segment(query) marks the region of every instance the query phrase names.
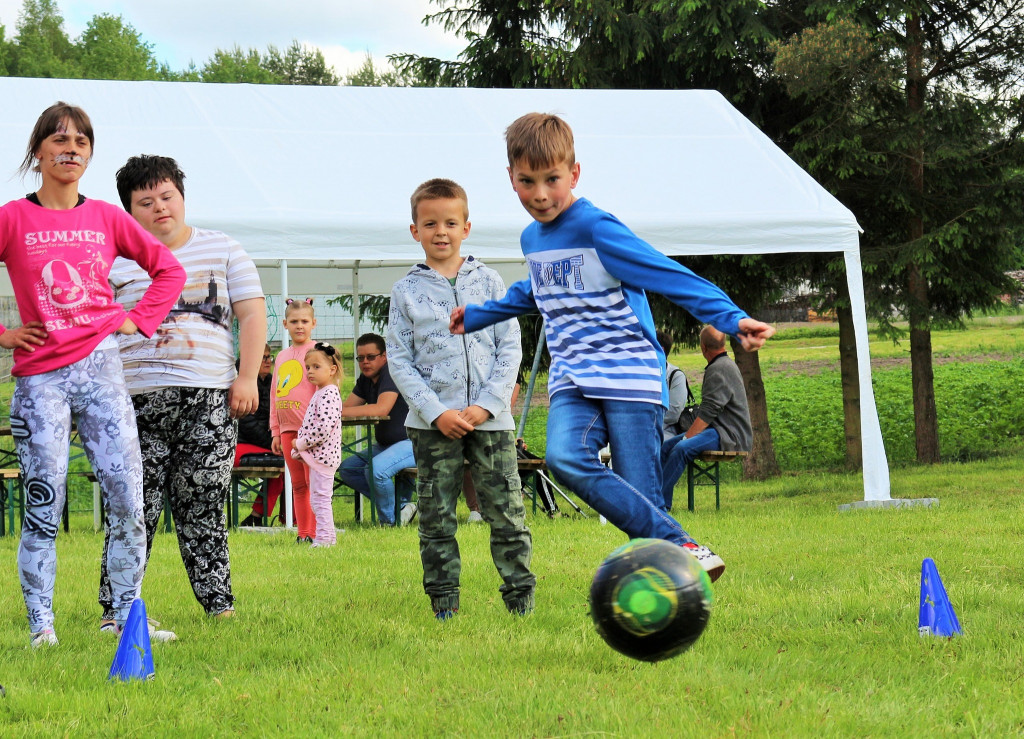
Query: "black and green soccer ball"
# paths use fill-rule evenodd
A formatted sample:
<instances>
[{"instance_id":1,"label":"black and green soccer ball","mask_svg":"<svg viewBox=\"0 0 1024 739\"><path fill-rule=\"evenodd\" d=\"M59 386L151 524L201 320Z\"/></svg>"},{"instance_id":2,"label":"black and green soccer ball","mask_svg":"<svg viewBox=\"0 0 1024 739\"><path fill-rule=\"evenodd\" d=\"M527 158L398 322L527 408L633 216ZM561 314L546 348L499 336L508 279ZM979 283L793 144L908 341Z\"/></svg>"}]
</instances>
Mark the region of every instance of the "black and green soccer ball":
<instances>
[{"instance_id":1,"label":"black and green soccer ball","mask_svg":"<svg viewBox=\"0 0 1024 739\"><path fill-rule=\"evenodd\" d=\"M709 577L694 557L679 545L656 539L634 539L612 552L597 569L591 586L589 599L591 614L598 632L611 648L633 659L654 662L674 657L689 648L703 632L710 618L713 594Z\"/></svg>"}]
</instances>

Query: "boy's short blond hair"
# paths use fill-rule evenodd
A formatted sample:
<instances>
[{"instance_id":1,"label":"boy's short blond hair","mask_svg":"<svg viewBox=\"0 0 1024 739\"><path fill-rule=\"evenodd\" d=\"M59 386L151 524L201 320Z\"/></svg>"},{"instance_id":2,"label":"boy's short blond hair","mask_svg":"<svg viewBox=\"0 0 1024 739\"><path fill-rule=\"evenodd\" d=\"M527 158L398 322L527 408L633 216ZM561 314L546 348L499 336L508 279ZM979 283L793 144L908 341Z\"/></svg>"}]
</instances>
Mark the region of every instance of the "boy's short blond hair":
<instances>
[{"instance_id":1,"label":"boy's short blond hair","mask_svg":"<svg viewBox=\"0 0 1024 739\"><path fill-rule=\"evenodd\" d=\"M576 162L572 129L567 123L556 115L534 112L522 116L509 125L505 132L509 166L514 167L517 162L524 161L532 170L565 163L571 166Z\"/></svg>"},{"instance_id":2,"label":"boy's short blond hair","mask_svg":"<svg viewBox=\"0 0 1024 739\"><path fill-rule=\"evenodd\" d=\"M425 200L457 199L462 201L464 205L464 217L467 221L469 217L468 204L468 197L466 191L462 187L452 180L443 178L433 178L423 183L416 188L410 199L411 204L412 222L416 224L418 205Z\"/></svg>"}]
</instances>

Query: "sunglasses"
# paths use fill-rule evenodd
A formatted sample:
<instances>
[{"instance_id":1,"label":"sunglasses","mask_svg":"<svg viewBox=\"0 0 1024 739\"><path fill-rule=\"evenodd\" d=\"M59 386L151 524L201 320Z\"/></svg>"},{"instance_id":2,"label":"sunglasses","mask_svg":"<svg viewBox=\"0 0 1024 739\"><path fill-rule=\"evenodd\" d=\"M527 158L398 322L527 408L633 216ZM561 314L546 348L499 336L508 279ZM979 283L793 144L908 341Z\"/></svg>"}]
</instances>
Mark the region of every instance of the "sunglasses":
<instances>
[{"instance_id":1,"label":"sunglasses","mask_svg":"<svg viewBox=\"0 0 1024 739\"><path fill-rule=\"evenodd\" d=\"M356 355L355 358L357 362L361 363L365 361L374 361L384 353L375 353L371 354Z\"/></svg>"},{"instance_id":2,"label":"sunglasses","mask_svg":"<svg viewBox=\"0 0 1024 739\"><path fill-rule=\"evenodd\" d=\"M264 361L268 361L272 359L272 356L268 354L264 355L263 354L262 360Z\"/></svg>"}]
</instances>

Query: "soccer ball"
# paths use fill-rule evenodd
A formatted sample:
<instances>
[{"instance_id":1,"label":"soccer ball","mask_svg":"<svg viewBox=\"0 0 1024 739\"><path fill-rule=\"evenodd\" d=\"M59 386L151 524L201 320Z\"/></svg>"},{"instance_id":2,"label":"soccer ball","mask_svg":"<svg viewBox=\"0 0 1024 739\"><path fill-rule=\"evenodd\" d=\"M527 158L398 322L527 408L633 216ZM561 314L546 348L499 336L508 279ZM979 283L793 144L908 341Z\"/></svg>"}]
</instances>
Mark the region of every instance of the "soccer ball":
<instances>
[{"instance_id":1,"label":"soccer ball","mask_svg":"<svg viewBox=\"0 0 1024 739\"><path fill-rule=\"evenodd\" d=\"M713 596L709 577L694 557L677 544L657 539L634 539L612 552L597 569L591 587L589 599L591 615L599 634L611 648L633 659L654 662L674 657L689 648L701 634L709 621Z\"/></svg>"}]
</instances>

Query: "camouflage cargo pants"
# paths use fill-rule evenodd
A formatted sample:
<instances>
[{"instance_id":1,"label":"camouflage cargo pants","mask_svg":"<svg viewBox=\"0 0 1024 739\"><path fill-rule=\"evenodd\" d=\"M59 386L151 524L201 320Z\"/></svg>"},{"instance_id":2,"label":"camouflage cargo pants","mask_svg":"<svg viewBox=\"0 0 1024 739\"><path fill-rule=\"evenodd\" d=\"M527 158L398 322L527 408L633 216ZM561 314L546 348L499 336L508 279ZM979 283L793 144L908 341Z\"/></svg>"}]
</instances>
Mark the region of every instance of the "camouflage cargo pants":
<instances>
[{"instance_id":1,"label":"camouflage cargo pants","mask_svg":"<svg viewBox=\"0 0 1024 739\"><path fill-rule=\"evenodd\" d=\"M458 440L449 439L438 431L408 428L417 468L420 551L424 571L423 584L435 612L445 609L458 609L461 562L457 539L456 504L462 488L463 460L467 460L478 492L481 514L490 527L490 548L493 561L503 582L500 590L508 611L525 614L533 609L536 578L530 570L533 537L525 523L525 512L512 431L475 431Z\"/></svg>"}]
</instances>

